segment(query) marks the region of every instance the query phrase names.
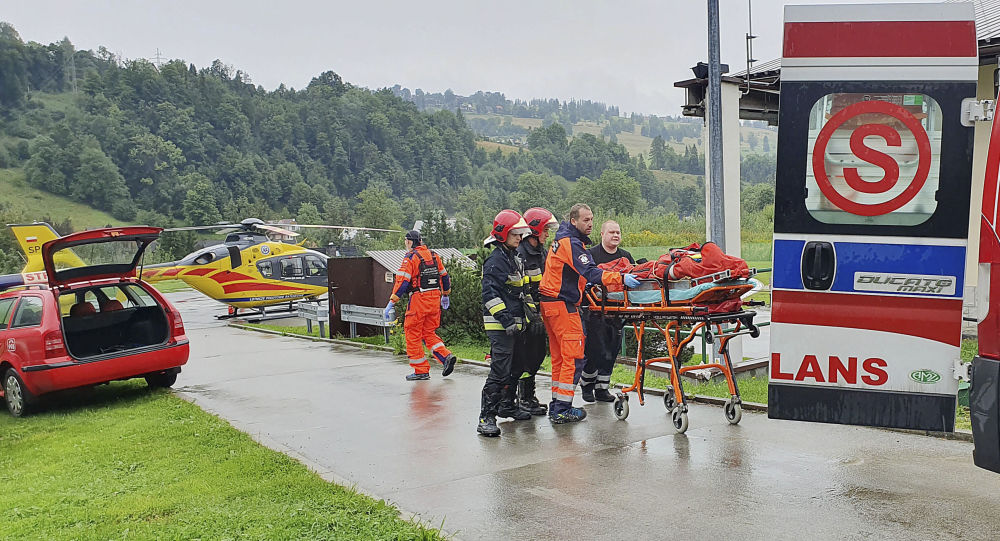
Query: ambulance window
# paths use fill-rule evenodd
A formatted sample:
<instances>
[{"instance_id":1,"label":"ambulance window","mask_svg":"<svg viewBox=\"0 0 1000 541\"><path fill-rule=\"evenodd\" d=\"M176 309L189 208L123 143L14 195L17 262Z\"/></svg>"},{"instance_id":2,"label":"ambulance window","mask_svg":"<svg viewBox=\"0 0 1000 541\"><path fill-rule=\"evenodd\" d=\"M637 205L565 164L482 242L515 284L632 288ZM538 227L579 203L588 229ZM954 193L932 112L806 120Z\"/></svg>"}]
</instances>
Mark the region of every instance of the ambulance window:
<instances>
[{"instance_id":1,"label":"ambulance window","mask_svg":"<svg viewBox=\"0 0 1000 541\"><path fill-rule=\"evenodd\" d=\"M326 263L322 258L310 255L305 257L306 267L306 274L309 276L326 276Z\"/></svg>"},{"instance_id":2,"label":"ambulance window","mask_svg":"<svg viewBox=\"0 0 1000 541\"><path fill-rule=\"evenodd\" d=\"M12 308L16 299L12 298L0 300L0 329L6 328L8 323L9 323L12 312Z\"/></svg>"},{"instance_id":3,"label":"ambulance window","mask_svg":"<svg viewBox=\"0 0 1000 541\"><path fill-rule=\"evenodd\" d=\"M271 278L273 275L272 265L270 261L259 261L257 266L261 274L264 278Z\"/></svg>"},{"instance_id":4,"label":"ambulance window","mask_svg":"<svg viewBox=\"0 0 1000 541\"><path fill-rule=\"evenodd\" d=\"M901 226L914 226L927 221L937 208L942 127L942 112L936 101L924 94L890 93L834 93L820 98L811 108L809 120L809 137L805 184L807 190L805 205L811 216L822 223Z\"/></svg>"},{"instance_id":5,"label":"ambulance window","mask_svg":"<svg viewBox=\"0 0 1000 541\"><path fill-rule=\"evenodd\" d=\"M295 257L281 259L281 277L303 277L303 263L301 258Z\"/></svg>"},{"instance_id":6,"label":"ambulance window","mask_svg":"<svg viewBox=\"0 0 1000 541\"><path fill-rule=\"evenodd\" d=\"M41 324L42 318L43 303L40 298L32 296L25 296L17 306L13 321L11 328L19 328L36 326Z\"/></svg>"}]
</instances>

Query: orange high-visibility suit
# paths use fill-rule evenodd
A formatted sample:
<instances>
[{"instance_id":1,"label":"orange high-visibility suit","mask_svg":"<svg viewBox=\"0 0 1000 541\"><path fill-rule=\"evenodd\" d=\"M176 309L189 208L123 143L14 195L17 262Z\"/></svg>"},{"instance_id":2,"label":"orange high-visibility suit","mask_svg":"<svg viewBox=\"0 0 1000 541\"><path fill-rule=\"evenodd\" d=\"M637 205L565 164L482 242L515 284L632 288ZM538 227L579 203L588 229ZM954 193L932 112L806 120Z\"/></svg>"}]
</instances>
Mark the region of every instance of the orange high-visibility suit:
<instances>
[{"instance_id":1,"label":"orange high-visibility suit","mask_svg":"<svg viewBox=\"0 0 1000 541\"><path fill-rule=\"evenodd\" d=\"M607 286L623 284L622 273L604 271L596 266L584 243L590 244L590 239L569 222L562 222L549 251L539 290L542 317L548 334L552 365L552 401L549 408L550 416L558 415L571 409L576 385L579 381L585 360L584 347L584 332L579 311L579 306L587 283L601 283Z\"/></svg>"},{"instance_id":2,"label":"orange high-visibility suit","mask_svg":"<svg viewBox=\"0 0 1000 541\"><path fill-rule=\"evenodd\" d=\"M404 321L407 356L415 374L428 374L430 366L423 349L424 343L430 349L437 360L443 364L451 353L445 346L436 331L440 324L442 294L446 296L450 294L450 279L439 257L424 245L418 245L408 252L396 274L391 301L395 303L403 296L410 292L409 301Z\"/></svg>"}]
</instances>

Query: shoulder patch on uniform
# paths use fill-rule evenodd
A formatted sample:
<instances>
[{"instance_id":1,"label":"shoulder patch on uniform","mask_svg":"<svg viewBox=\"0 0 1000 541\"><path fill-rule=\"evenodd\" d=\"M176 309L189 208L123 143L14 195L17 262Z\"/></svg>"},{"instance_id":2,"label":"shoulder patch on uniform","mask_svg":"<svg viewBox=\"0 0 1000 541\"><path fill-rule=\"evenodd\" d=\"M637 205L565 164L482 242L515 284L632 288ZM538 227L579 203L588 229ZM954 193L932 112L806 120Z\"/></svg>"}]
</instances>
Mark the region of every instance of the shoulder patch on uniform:
<instances>
[{"instance_id":1,"label":"shoulder patch on uniform","mask_svg":"<svg viewBox=\"0 0 1000 541\"><path fill-rule=\"evenodd\" d=\"M585 264L589 264L589 259L588 255L585 253L580 255L578 259L579 259L581 263Z\"/></svg>"}]
</instances>

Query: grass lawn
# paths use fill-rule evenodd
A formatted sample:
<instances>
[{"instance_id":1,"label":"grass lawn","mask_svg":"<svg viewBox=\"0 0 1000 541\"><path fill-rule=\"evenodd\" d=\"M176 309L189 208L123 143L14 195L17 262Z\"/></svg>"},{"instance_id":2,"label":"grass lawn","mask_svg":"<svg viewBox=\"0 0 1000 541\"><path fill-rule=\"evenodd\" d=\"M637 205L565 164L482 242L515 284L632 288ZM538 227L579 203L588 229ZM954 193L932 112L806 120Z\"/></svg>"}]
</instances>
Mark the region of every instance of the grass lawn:
<instances>
[{"instance_id":1,"label":"grass lawn","mask_svg":"<svg viewBox=\"0 0 1000 541\"><path fill-rule=\"evenodd\" d=\"M23 539L101 539L120 538L157 539L438 539L438 533L401 519L394 507L324 480L293 459L263 447L222 420L165 391L150 391L143 382L120 382L60 397L41 412L20 420L0 414L0 522L2 530Z\"/></svg>"},{"instance_id":2,"label":"grass lawn","mask_svg":"<svg viewBox=\"0 0 1000 541\"><path fill-rule=\"evenodd\" d=\"M103 227L109 224L118 225L132 225L87 205L28 186L23 169L0 169L0 200L13 204L14 208L24 211L27 221L42 220L45 216L55 220L71 219L72 225L76 230Z\"/></svg>"},{"instance_id":3,"label":"grass lawn","mask_svg":"<svg viewBox=\"0 0 1000 541\"><path fill-rule=\"evenodd\" d=\"M475 143L477 147L482 148L488 153L493 153L499 148L504 156L519 152L521 147L489 141L477 140Z\"/></svg>"},{"instance_id":4,"label":"grass lawn","mask_svg":"<svg viewBox=\"0 0 1000 541\"><path fill-rule=\"evenodd\" d=\"M170 293L183 290L192 289L183 280L167 280L166 281L158 282L152 284L160 293Z\"/></svg>"}]
</instances>

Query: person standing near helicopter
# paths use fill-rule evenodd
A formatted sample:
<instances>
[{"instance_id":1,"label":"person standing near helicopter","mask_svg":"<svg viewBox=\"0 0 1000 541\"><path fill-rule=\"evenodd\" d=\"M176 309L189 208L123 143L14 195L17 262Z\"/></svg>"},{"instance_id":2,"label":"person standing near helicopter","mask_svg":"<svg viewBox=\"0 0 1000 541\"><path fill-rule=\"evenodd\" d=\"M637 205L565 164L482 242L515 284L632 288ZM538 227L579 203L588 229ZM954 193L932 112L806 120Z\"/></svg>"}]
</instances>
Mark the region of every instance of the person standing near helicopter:
<instances>
[{"instance_id":1,"label":"person standing near helicopter","mask_svg":"<svg viewBox=\"0 0 1000 541\"><path fill-rule=\"evenodd\" d=\"M406 234L404 242L408 251L396 275L392 294L384 312L385 321L395 320L395 305L406 293L410 295L403 326L405 335L407 355L413 373L405 377L407 381L430 380L430 365L424 353L425 344L443 367L442 376L450 376L458 359L446 347L436 332L440 324L441 310L447 310L450 304L450 279L438 255L423 244L419 231L411 230Z\"/></svg>"}]
</instances>

